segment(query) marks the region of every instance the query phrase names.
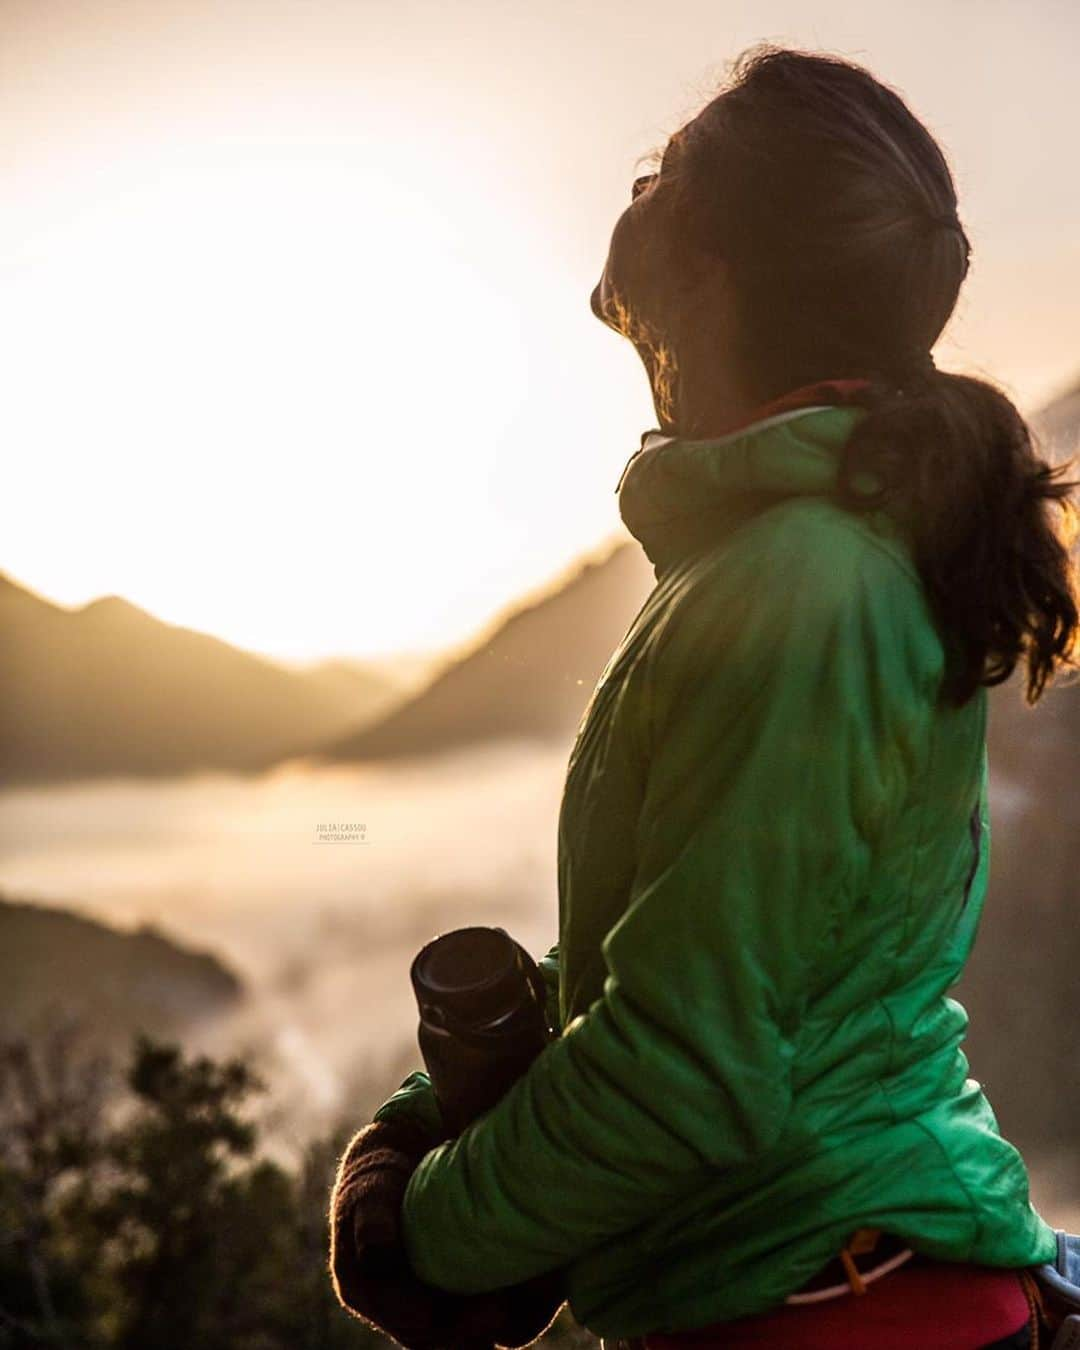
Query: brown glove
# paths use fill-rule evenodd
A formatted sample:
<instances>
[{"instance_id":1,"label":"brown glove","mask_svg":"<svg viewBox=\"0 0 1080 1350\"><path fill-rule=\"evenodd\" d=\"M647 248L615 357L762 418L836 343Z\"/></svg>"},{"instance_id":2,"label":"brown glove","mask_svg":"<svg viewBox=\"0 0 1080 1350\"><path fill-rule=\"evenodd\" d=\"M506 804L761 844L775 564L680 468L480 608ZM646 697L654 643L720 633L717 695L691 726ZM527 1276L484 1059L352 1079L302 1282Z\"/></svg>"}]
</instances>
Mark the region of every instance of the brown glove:
<instances>
[{"instance_id":1,"label":"brown glove","mask_svg":"<svg viewBox=\"0 0 1080 1350\"><path fill-rule=\"evenodd\" d=\"M492 1346L521 1347L543 1333L563 1303L561 1274L557 1270L518 1285L480 1294L454 1294L424 1283L412 1272L401 1236L401 1205L410 1175L426 1152L438 1142L420 1124L403 1117L368 1125L352 1138L339 1167L330 1203L330 1263L335 1292L344 1306L409 1350L492 1350Z\"/></svg>"}]
</instances>

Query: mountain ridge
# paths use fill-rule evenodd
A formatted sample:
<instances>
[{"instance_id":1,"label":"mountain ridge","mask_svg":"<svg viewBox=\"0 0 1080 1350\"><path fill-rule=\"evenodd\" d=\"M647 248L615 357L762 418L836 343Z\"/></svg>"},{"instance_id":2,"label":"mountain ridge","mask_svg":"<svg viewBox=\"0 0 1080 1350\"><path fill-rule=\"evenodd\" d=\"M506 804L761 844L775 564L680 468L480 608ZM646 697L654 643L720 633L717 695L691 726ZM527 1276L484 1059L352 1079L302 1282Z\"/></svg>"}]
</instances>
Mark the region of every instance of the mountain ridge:
<instances>
[{"instance_id":1,"label":"mountain ridge","mask_svg":"<svg viewBox=\"0 0 1080 1350\"><path fill-rule=\"evenodd\" d=\"M329 735L379 715L405 692L400 681L358 664L295 670L200 631L164 621L119 596L103 596L76 607L59 606L0 573L0 623L6 639L0 649L0 781L7 783L76 779L110 775L160 776L203 770L259 771Z\"/></svg>"},{"instance_id":2,"label":"mountain ridge","mask_svg":"<svg viewBox=\"0 0 1080 1350\"><path fill-rule=\"evenodd\" d=\"M0 894L0 978L5 992L0 1011L0 1028L4 1035L35 1033L59 1016L80 1021L90 1039L104 1045L126 1042L135 1031L170 1035L236 1006L246 993L242 979L214 953L190 948L149 923L127 932L64 905L48 905Z\"/></svg>"},{"instance_id":3,"label":"mountain ridge","mask_svg":"<svg viewBox=\"0 0 1080 1350\"><path fill-rule=\"evenodd\" d=\"M523 603L504 609L455 657L444 663L418 692L369 726L317 749L314 757L333 761L388 759L448 750L478 741L511 737L546 741L571 735L598 674L647 593L653 570L635 541L615 541L564 569L547 589L539 588Z\"/></svg>"}]
</instances>

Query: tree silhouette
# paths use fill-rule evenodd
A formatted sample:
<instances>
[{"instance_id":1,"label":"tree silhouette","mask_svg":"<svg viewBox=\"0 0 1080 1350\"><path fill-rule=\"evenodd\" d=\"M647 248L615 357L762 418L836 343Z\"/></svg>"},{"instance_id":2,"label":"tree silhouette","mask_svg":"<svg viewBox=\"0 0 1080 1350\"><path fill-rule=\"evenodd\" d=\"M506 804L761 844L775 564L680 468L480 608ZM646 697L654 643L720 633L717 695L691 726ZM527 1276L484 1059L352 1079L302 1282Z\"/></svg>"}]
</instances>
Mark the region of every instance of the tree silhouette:
<instances>
[{"instance_id":1,"label":"tree silhouette","mask_svg":"<svg viewBox=\"0 0 1080 1350\"><path fill-rule=\"evenodd\" d=\"M329 1188L352 1125L307 1144L294 1172L257 1155L257 1130L245 1112L262 1085L250 1066L240 1059L186 1058L178 1046L138 1037L125 1075L119 1075L68 1022L38 1039L0 1042L0 1350L49 1347L77 1350L361 1350L389 1343L338 1306L327 1269ZM595 1345L564 1311L544 1339L546 1345Z\"/></svg>"}]
</instances>

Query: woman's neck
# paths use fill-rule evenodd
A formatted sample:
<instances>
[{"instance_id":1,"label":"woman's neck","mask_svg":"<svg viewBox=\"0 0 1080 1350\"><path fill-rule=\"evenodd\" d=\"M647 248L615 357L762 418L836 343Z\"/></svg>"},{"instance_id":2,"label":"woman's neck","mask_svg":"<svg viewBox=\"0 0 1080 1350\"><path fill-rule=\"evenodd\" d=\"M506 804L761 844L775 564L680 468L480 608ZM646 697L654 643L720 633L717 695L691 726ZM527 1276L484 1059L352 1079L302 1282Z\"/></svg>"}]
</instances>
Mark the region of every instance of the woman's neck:
<instances>
[{"instance_id":1,"label":"woman's neck","mask_svg":"<svg viewBox=\"0 0 1080 1350\"><path fill-rule=\"evenodd\" d=\"M685 355L680 352L674 360L674 371L668 379L666 395L658 386L655 365L647 361L654 404L661 429L667 434L687 439L708 439L720 436L750 419L758 402L748 395L723 357Z\"/></svg>"}]
</instances>

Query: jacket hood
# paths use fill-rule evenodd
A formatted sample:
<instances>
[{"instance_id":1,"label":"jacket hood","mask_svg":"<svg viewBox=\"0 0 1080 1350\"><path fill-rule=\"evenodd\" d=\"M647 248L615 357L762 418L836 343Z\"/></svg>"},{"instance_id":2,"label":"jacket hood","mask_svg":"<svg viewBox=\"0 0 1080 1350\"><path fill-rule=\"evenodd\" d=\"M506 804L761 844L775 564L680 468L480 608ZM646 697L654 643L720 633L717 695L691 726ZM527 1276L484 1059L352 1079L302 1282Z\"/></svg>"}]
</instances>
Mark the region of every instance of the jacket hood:
<instances>
[{"instance_id":1,"label":"jacket hood","mask_svg":"<svg viewBox=\"0 0 1080 1350\"><path fill-rule=\"evenodd\" d=\"M770 416L718 438L692 441L652 430L643 433L640 448L628 459L616 487L620 515L629 532L639 541L658 575L687 555L718 540L734 521L789 496L830 494L837 482L837 455L865 411L857 406L813 405Z\"/></svg>"}]
</instances>

